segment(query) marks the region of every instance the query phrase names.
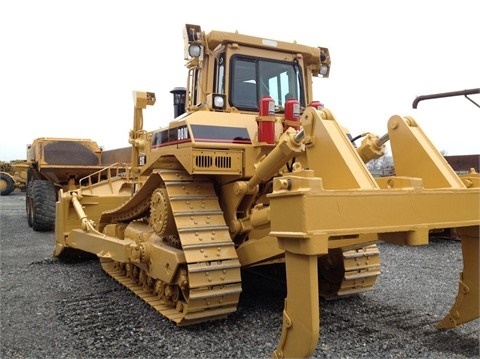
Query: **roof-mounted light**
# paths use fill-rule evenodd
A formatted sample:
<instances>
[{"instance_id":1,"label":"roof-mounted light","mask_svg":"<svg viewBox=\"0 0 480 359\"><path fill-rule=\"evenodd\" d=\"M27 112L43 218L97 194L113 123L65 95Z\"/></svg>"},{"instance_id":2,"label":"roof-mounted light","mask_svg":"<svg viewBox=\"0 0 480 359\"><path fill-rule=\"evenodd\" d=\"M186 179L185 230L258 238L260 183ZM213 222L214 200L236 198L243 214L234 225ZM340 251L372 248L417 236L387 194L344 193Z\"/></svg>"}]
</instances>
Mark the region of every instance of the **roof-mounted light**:
<instances>
[{"instance_id":1,"label":"roof-mounted light","mask_svg":"<svg viewBox=\"0 0 480 359\"><path fill-rule=\"evenodd\" d=\"M185 60L188 60L192 58L200 58L202 55L202 34L201 27L198 25L186 24L184 30L184 44Z\"/></svg>"},{"instance_id":2,"label":"roof-mounted light","mask_svg":"<svg viewBox=\"0 0 480 359\"><path fill-rule=\"evenodd\" d=\"M320 60L318 72L319 75L325 78L328 78L331 66L331 60L328 48L320 47L319 46L320 54Z\"/></svg>"}]
</instances>

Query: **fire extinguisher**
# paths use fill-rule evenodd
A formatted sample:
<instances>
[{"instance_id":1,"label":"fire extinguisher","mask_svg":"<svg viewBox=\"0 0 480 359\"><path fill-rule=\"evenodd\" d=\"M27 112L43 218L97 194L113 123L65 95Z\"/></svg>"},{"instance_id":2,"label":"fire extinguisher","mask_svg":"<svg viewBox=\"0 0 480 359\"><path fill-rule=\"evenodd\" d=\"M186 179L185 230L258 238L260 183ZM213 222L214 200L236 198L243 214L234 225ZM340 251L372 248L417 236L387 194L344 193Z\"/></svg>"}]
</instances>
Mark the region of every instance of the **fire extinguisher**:
<instances>
[{"instance_id":1,"label":"fire extinguisher","mask_svg":"<svg viewBox=\"0 0 480 359\"><path fill-rule=\"evenodd\" d=\"M260 99L259 113L259 117L257 118L258 126L258 142L265 142L269 144L274 144L275 140L275 116L274 118L275 110L275 103L273 98L267 96Z\"/></svg>"},{"instance_id":2,"label":"fire extinguisher","mask_svg":"<svg viewBox=\"0 0 480 359\"><path fill-rule=\"evenodd\" d=\"M300 115L300 104L298 100L296 99L288 99L285 104L285 113L284 130L285 130L290 127L292 127L297 130L299 129Z\"/></svg>"},{"instance_id":3,"label":"fire extinguisher","mask_svg":"<svg viewBox=\"0 0 480 359\"><path fill-rule=\"evenodd\" d=\"M324 104L319 101L313 101L308 105L315 108L318 110L320 110L324 108Z\"/></svg>"}]
</instances>

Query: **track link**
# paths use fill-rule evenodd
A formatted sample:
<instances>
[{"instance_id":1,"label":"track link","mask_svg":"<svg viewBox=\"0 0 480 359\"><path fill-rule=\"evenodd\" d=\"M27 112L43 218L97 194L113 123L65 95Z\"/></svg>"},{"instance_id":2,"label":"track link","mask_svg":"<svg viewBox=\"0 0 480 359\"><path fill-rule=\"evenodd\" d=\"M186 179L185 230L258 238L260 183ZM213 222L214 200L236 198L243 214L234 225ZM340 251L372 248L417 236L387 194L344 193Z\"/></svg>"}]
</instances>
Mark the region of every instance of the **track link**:
<instances>
[{"instance_id":1,"label":"track link","mask_svg":"<svg viewBox=\"0 0 480 359\"><path fill-rule=\"evenodd\" d=\"M217 198L211 181L195 179L184 171L176 170L164 170L159 173L163 180L168 196L180 242L186 261L184 265L188 285L182 284L183 297L174 303L166 302L153 291L155 278L145 278L145 270L141 279L141 270L137 271L137 275L133 278L129 277L114 261L101 259L102 268L119 282L131 290L160 313L181 326L223 318L229 314L236 311L241 291L241 283L240 264Z\"/></svg>"},{"instance_id":2,"label":"track link","mask_svg":"<svg viewBox=\"0 0 480 359\"><path fill-rule=\"evenodd\" d=\"M344 252L343 251L344 267L345 273L337 296L344 296L361 293L372 289L376 281L377 277L381 274L380 267L380 253L376 244Z\"/></svg>"}]
</instances>

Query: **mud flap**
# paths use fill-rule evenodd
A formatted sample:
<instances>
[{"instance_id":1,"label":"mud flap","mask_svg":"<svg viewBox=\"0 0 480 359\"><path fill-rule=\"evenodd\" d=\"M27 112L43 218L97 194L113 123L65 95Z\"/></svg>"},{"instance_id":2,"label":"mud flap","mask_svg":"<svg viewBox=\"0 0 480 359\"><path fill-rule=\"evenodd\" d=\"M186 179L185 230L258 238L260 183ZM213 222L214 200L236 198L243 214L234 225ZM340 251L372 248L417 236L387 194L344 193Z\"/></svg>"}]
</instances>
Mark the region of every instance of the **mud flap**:
<instances>
[{"instance_id":1,"label":"mud flap","mask_svg":"<svg viewBox=\"0 0 480 359\"><path fill-rule=\"evenodd\" d=\"M479 309L480 305L479 292L479 279L480 275L479 258L480 257L479 250L479 226L474 226L470 227L465 227L457 228L456 231L461 239L463 262L463 270L460 275L458 291L454 305L444 319L437 324L438 329L454 328L462 324L473 320L479 318Z\"/></svg>"},{"instance_id":2,"label":"mud flap","mask_svg":"<svg viewBox=\"0 0 480 359\"><path fill-rule=\"evenodd\" d=\"M277 349L272 353L272 358L305 358L311 356L317 345L319 334L319 324L320 326L317 258L316 256L295 254L287 251L285 253L285 260L287 283L287 296L283 313L283 323L281 335Z\"/></svg>"}]
</instances>

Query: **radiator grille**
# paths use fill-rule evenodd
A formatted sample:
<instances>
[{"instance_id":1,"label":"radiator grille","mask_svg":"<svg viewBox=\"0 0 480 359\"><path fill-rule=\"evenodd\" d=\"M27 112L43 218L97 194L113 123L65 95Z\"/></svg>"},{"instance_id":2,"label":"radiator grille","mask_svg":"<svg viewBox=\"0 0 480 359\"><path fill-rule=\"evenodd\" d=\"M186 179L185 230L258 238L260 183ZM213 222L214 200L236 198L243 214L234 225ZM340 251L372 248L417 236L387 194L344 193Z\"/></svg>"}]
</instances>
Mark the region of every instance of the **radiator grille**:
<instances>
[{"instance_id":1,"label":"radiator grille","mask_svg":"<svg viewBox=\"0 0 480 359\"><path fill-rule=\"evenodd\" d=\"M220 156L215 158L215 166L218 168L231 168L232 164L232 162L231 157L224 156Z\"/></svg>"},{"instance_id":2,"label":"radiator grille","mask_svg":"<svg viewBox=\"0 0 480 359\"><path fill-rule=\"evenodd\" d=\"M195 163L196 167L203 168L207 168L211 167L213 162L212 157L212 156L205 155L195 156Z\"/></svg>"},{"instance_id":3,"label":"radiator grille","mask_svg":"<svg viewBox=\"0 0 480 359\"><path fill-rule=\"evenodd\" d=\"M201 156L196 156L195 161L195 163L196 167L201 168L208 168L213 167L221 169L227 169L232 167L232 160L230 156L217 156L213 157L209 155L199 155Z\"/></svg>"},{"instance_id":4,"label":"radiator grille","mask_svg":"<svg viewBox=\"0 0 480 359\"><path fill-rule=\"evenodd\" d=\"M243 155L243 151L223 151L219 150L211 151L201 149L203 150L194 150L192 153L192 173L201 173L205 174L209 173L214 174L241 174L243 169L242 167L243 163L242 159Z\"/></svg>"}]
</instances>

